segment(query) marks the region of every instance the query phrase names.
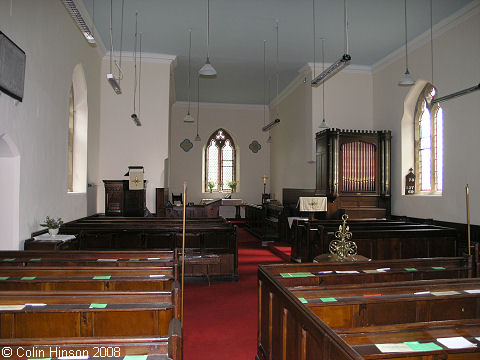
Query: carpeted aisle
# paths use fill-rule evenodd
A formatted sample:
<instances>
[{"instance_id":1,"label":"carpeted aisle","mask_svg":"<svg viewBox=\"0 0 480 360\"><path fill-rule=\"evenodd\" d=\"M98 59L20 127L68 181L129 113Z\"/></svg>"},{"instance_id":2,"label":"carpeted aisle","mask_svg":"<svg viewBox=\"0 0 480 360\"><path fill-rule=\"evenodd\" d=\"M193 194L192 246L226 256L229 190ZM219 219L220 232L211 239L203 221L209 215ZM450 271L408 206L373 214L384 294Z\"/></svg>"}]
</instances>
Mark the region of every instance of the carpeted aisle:
<instances>
[{"instance_id":1,"label":"carpeted aisle","mask_svg":"<svg viewBox=\"0 0 480 360\"><path fill-rule=\"evenodd\" d=\"M276 263L283 262L280 258L265 249L261 248L260 241L241 228L238 228L239 256L239 270L240 280L236 282L228 282L212 283L210 287L206 283L185 283L184 302L184 360L208 360L220 358L227 358L233 360L253 360L256 354L257 318L257 264Z\"/></svg>"}]
</instances>

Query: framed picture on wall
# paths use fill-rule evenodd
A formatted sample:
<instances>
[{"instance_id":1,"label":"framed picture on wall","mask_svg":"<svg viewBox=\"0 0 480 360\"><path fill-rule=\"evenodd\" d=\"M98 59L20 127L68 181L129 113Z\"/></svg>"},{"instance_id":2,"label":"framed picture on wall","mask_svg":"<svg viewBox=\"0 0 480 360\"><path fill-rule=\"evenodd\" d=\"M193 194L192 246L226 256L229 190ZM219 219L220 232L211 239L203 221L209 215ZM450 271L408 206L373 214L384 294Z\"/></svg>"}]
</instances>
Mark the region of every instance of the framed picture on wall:
<instances>
[{"instance_id":1,"label":"framed picture on wall","mask_svg":"<svg viewBox=\"0 0 480 360\"><path fill-rule=\"evenodd\" d=\"M23 101L26 58L25 52L20 48L3 33L0 30L0 91L1 91L17 100Z\"/></svg>"}]
</instances>

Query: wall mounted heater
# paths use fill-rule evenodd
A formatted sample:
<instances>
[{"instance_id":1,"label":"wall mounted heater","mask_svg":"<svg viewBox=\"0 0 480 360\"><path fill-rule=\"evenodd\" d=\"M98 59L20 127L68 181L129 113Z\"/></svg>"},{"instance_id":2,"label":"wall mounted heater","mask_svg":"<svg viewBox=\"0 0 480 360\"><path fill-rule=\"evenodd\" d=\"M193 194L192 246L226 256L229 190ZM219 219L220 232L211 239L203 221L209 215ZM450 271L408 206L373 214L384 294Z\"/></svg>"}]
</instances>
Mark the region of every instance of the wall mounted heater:
<instances>
[{"instance_id":1,"label":"wall mounted heater","mask_svg":"<svg viewBox=\"0 0 480 360\"><path fill-rule=\"evenodd\" d=\"M76 5L74 0L62 0L63 3L70 14L83 34L87 41L91 44L95 44L96 42L92 32L86 24L81 14Z\"/></svg>"}]
</instances>

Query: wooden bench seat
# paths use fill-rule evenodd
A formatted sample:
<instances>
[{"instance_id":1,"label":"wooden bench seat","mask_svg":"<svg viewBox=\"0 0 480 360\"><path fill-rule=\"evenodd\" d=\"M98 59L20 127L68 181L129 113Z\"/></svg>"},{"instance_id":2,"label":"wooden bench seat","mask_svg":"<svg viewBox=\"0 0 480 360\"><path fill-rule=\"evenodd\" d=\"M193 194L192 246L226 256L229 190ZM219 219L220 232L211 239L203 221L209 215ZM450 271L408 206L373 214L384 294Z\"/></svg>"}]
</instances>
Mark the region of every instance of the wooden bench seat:
<instances>
[{"instance_id":1,"label":"wooden bench seat","mask_svg":"<svg viewBox=\"0 0 480 360\"><path fill-rule=\"evenodd\" d=\"M32 272L26 271L10 271L6 274L0 268L0 291L13 290L42 291L63 291L68 290L77 291L81 290L98 291L154 291L171 290L175 286L172 271L170 275L160 274L153 274L155 271L149 274L139 275L132 275L127 272L113 276L109 271L96 272L97 275L78 274L72 275L66 275L59 271L54 274L48 275L39 275L36 271ZM176 287L179 287L177 282Z\"/></svg>"},{"instance_id":2,"label":"wooden bench seat","mask_svg":"<svg viewBox=\"0 0 480 360\"><path fill-rule=\"evenodd\" d=\"M83 358L116 359L121 360L125 356L138 356L147 355L149 360L182 360L182 331L179 319L172 319L169 326L168 336L128 337L119 336L114 338L108 337L101 337L87 338L83 337L69 338L64 337L60 338L36 339L0 339L0 348L3 349L8 347L12 353L11 357L1 356L2 359L12 358L19 359L30 359L34 358L51 359L55 359L69 357Z\"/></svg>"},{"instance_id":3,"label":"wooden bench seat","mask_svg":"<svg viewBox=\"0 0 480 360\"><path fill-rule=\"evenodd\" d=\"M457 233L454 229L432 225L391 222L349 222L347 222L353 235L351 240L356 242L359 254L375 260L390 259L399 259L420 257L457 256ZM324 224L320 221L303 221L295 220L293 224L294 242L292 246L292 259L297 262L311 262L317 255L327 253L330 242L335 238L335 233L338 229L339 224L333 223Z\"/></svg>"},{"instance_id":4,"label":"wooden bench seat","mask_svg":"<svg viewBox=\"0 0 480 360\"><path fill-rule=\"evenodd\" d=\"M257 359L287 359L291 360L304 359L344 360L377 359L447 359L470 359L477 358L478 351L451 350L443 348L435 351L411 352L388 354L379 353L372 344L369 330L381 326L392 331L398 328L407 327L412 323L426 323L431 328L447 320L458 321L480 320L480 279L444 279L396 282L370 283L365 284L350 282L333 285L305 285L299 281L298 288L294 282L303 278L288 278L290 288L284 284L285 279L278 275L292 270L291 265L277 265L259 266L259 322ZM377 337L374 342L383 343L400 342L401 336L396 337L385 330L384 337ZM365 339L365 344L356 345L347 341L346 334L358 335L358 339ZM333 264L314 264L311 269L329 266ZM308 269L307 263L303 266L294 264L296 270ZM341 264L348 267L356 264ZM420 339L412 341L424 341Z\"/></svg>"},{"instance_id":5,"label":"wooden bench seat","mask_svg":"<svg viewBox=\"0 0 480 360\"><path fill-rule=\"evenodd\" d=\"M300 286L321 286L355 283L371 283L389 281L406 281L451 278L463 278L472 277L472 256L468 257L432 258L382 260L370 261L362 261L351 263L323 263L285 264L280 267L276 265L266 265L263 267L287 287Z\"/></svg>"},{"instance_id":6,"label":"wooden bench seat","mask_svg":"<svg viewBox=\"0 0 480 360\"><path fill-rule=\"evenodd\" d=\"M365 328L355 328L337 332L343 340L365 359L391 358L392 357L404 359L421 359L426 355L416 343L422 343L423 349L432 348L437 349L428 352L428 356L433 356L439 359L480 359L480 343L477 339L480 335L480 319L468 319L466 320L440 321L434 323L428 322L409 323L393 326L373 326ZM450 348L437 339L461 338L462 342L464 340L475 346L471 347ZM394 344L396 348L405 349L409 345L420 351L398 353L393 351L389 344Z\"/></svg>"},{"instance_id":7,"label":"wooden bench seat","mask_svg":"<svg viewBox=\"0 0 480 360\"><path fill-rule=\"evenodd\" d=\"M0 292L0 338L31 338L121 336L138 336L167 335L170 321L179 317L179 301L178 290L157 292L87 292L46 292L12 291Z\"/></svg>"}]
</instances>

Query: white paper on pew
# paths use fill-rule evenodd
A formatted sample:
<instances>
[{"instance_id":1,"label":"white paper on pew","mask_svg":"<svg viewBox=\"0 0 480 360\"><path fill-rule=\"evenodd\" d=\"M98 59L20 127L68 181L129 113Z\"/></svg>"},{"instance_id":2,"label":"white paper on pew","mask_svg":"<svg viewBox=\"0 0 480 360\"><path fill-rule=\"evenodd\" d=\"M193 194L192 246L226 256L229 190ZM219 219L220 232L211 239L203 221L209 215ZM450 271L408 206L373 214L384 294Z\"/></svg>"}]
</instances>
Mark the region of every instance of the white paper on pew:
<instances>
[{"instance_id":1,"label":"white paper on pew","mask_svg":"<svg viewBox=\"0 0 480 360\"><path fill-rule=\"evenodd\" d=\"M432 293L429 291L423 291L421 292L415 292L414 295L427 295Z\"/></svg>"},{"instance_id":2,"label":"white paper on pew","mask_svg":"<svg viewBox=\"0 0 480 360\"><path fill-rule=\"evenodd\" d=\"M319 271L318 274L329 274L333 273L333 271Z\"/></svg>"},{"instance_id":3,"label":"white paper on pew","mask_svg":"<svg viewBox=\"0 0 480 360\"><path fill-rule=\"evenodd\" d=\"M366 270L362 270L363 272L368 274L373 273L377 273L377 270L372 269L368 269Z\"/></svg>"},{"instance_id":4,"label":"white paper on pew","mask_svg":"<svg viewBox=\"0 0 480 360\"><path fill-rule=\"evenodd\" d=\"M476 345L472 343L463 337L450 337L448 338L437 338L436 340L443 345L450 349L456 349L469 348L476 347Z\"/></svg>"},{"instance_id":5,"label":"white paper on pew","mask_svg":"<svg viewBox=\"0 0 480 360\"><path fill-rule=\"evenodd\" d=\"M156 278L165 277L165 275L159 274L152 274L148 276L151 278Z\"/></svg>"},{"instance_id":6,"label":"white paper on pew","mask_svg":"<svg viewBox=\"0 0 480 360\"><path fill-rule=\"evenodd\" d=\"M460 294L460 292L454 291L440 291L438 292L431 292L432 295L439 296L447 296L456 295Z\"/></svg>"},{"instance_id":7,"label":"white paper on pew","mask_svg":"<svg viewBox=\"0 0 480 360\"><path fill-rule=\"evenodd\" d=\"M375 344L376 347L383 353L393 353L407 352L411 352L415 351L413 350L404 343L387 343L383 344Z\"/></svg>"},{"instance_id":8,"label":"white paper on pew","mask_svg":"<svg viewBox=\"0 0 480 360\"><path fill-rule=\"evenodd\" d=\"M465 292L471 294L475 294L480 293L480 289L472 289L470 290L465 290Z\"/></svg>"},{"instance_id":9,"label":"white paper on pew","mask_svg":"<svg viewBox=\"0 0 480 360\"><path fill-rule=\"evenodd\" d=\"M80 360L89 359L89 356L87 355L83 356L72 356L58 357L58 360Z\"/></svg>"},{"instance_id":10,"label":"white paper on pew","mask_svg":"<svg viewBox=\"0 0 480 360\"><path fill-rule=\"evenodd\" d=\"M147 258L147 260L160 260L160 258Z\"/></svg>"},{"instance_id":11,"label":"white paper on pew","mask_svg":"<svg viewBox=\"0 0 480 360\"><path fill-rule=\"evenodd\" d=\"M337 270L336 273L341 274L354 274L359 273L359 271L351 270Z\"/></svg>"},{"instance_id":12,"label":"white paper on pew","mask_svg":"<svg viewBox=\"0 0 480 360\"><path fill-rule=\"evenodd\" d=\"M0 305L0 311L9 310L20 310L24 309L25 305Z\"/></svg>"},{"instance_id":13,"label":"white paper on pew","mask_svg":"<svg viewBox=\"0 0 480 360\"><path fill-rule=\"evenodd\" d=\"M389 271L392 269L390 268L380 268L378 269L375 270L379 272L384 272Z\"/></svg>"},{"instance_id":14,"label":"white paper on pew","mask_svg":"<svg viewBox=\"0 0 480 360\"><path fill-rule=\"evenodd\" d=\"M42 303L26 303L25 306L29 306L36 307L45 306L48 304Z\"/></svg>"},{"instance_id":15,"label":"white paper on pew","mask_svg":"<svg viewBox=\"0 0 480 360\"><path fill-rule=\"evenodd\" d=\"M104 262L115 262L119 260L117 259L106 258L104 259L97 259L97 261Z\"/></svg>"}]
</instances>

